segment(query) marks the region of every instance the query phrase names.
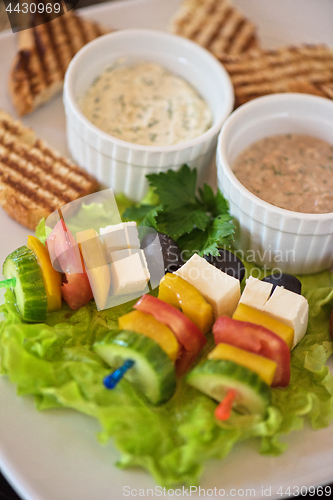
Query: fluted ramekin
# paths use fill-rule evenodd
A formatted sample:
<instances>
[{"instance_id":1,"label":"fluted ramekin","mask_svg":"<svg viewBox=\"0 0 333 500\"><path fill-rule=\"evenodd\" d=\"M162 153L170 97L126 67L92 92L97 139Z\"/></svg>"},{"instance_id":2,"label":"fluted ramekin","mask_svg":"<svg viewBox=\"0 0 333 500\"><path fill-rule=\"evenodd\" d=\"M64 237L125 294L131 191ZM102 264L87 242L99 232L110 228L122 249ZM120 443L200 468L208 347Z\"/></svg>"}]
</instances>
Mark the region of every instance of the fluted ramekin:
<instances>
[{"instance_id":1,"label":"fluted ramekin","mask_svg":"<svg viewBox=\"0 0 333 500\"><path fill-rule=\"evenodd\" d=\"M67 124L67 138L70 151L75 161L93 175L105 186L113 188L115 192L122 192L132 199L140 200L147 190L146 174L159 172L171 169L176 170L186 163L192 168L197 167L199 183L204 178L206 169L210 164L216 150L217 138L223 123L232 110L234 103L233 87L229 77L223 66L207 51L196 44L184 38L159 31L140 29L132 29L115 32L101 37L88 44L78 52L71 62L66 73L64 89L64 102ZM123 58L130 65L140 61L156 62L188 81L207 102L213 112L213 123L210 129L200 136L190 141L175 145L162 147L137 145L115 138L99 129L84 116L77 103L78 98L87 90L94 80L98 76L112 63Z\"/></svg>"},{"instance_id":2,"label":"fluted ramekin","mask_svg":"<svg viewBox=\"0 0 333 500\"><path fill-rule=\"evenodd\" d=\"M235 217L237 225L235 247L243 252L243 256L259 265L295 274L311 274L333 267L333 213L317 214L298 213L279 208L260 199L244 187L232 172L232 165L238 154L248 146L261 138L276 134L295 133L313 136L333 144L333 104L332 100L306 94L288 93L265 96L255 99L243 105L232 113L223 126L218 140L217 157L218 185L229 202L231 214Z\"/></svg>"}]
</instances>

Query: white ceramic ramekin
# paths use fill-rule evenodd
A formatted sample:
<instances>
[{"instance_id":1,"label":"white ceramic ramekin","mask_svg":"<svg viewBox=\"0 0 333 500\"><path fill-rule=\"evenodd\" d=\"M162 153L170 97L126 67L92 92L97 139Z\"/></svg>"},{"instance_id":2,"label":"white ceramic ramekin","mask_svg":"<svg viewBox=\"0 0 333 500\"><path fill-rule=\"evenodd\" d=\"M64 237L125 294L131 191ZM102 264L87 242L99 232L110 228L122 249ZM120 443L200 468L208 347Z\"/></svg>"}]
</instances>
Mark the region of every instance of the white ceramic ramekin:
<instances>
[{"instance_id":1,"label":"white ceramic ramekin","mask_svg":"<svg viewBox=\"0 0 333 500\"><path fill-rule=\"evenodd\" d=\"M196 44L184 38L154 30L134 29L115 32L96 39L79 51L70 64L65 77L64 94L64 104L66 113L68 146L75 161L98 179L103 185L113 188L115 192L123 192L129 197L135 200L140 200L147 190L146 174L172 169L176 170L186 163L192 168L197 167L199 183L204 178L206 166L209 166L216 150L217 136L225 120L233 109L234 99L233 86L227 73L221 64L207 51ZM158 63L191 83L210 106L214 117L212 127L199 137L185 143L163 147L143 146L129 143L113 137L97 128L86 118L78 107L77 100L89 87L96 77L100 75L107 66L123 57L129 66L139 61L149 61Z\"/></svg>"},{"instance_id":2,"label":"white ceramic ramekin","mask_svg":"<svg viewBox=\"0 0 333 500\"><path fill-rule=\"evenodd\" d=\"M319 214L307 214L290 211L276 207L260 199L245 188L234 175L231 166L239 153L252 143L264 137L276 134L295 133L314 136L333 144L333 101L324 98L303 94L290 93L265 96L253 100L240 107L232 113L223 126L218 140L217 155L218 184L230 204L230 210L237 222L237 230L235 246L244 253L243 257L259 265L278 269L284 272L305 274L314 273L331 268L333 264L333 213Z\"/></svg>"}]
</instances>

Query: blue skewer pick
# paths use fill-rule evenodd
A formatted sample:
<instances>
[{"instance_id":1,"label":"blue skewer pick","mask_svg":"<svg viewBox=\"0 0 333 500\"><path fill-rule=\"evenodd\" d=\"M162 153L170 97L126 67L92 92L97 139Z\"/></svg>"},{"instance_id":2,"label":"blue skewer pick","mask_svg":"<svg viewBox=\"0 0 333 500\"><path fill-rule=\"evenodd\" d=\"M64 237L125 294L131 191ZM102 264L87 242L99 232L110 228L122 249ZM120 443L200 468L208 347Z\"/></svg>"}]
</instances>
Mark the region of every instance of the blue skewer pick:
<instances>
[{"instance_id":1,"label":"blue skewer pick","mask_svg":"<svg viewBox=\"0 0 333 500\"><path fill-rule=\"evenodd\" d=\"M1 281L0 282L0 289L3 288L11 288L16 286L16 278L11 278Z\"/></svg>"},{"instance_id":2,"label":"blue skewer pick","mask_svg":"<svg viewBox=\"0 0 333 500\"><path fill-rule=\"evenodd\" d=\"M134 365L134 361L129 359L124 362L122 366L121 366L113 372L104 378L103 382L104 386L108 389L112 389L115 388L118 383L123 377L128 370Z\"/></svg>"}]
</instances>

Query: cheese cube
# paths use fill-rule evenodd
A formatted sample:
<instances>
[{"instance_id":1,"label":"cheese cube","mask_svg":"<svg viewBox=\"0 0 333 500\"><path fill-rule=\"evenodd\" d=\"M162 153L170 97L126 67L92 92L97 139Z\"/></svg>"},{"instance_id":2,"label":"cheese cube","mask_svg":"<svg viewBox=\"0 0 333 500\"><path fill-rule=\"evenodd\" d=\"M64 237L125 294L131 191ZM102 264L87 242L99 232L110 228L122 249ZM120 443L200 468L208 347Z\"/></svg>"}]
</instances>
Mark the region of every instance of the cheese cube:
<instances>
[{"instance_id":1,"label":"cheese cube","mask_svg":"<svg viewBox=\"0 0 333 500\"><path fill-rule=\"evenodd\" d=\"M110 253L110 261L113 262L126 258L136 253L138 254L141 260L143 267L148 267L147 264L146 258L143 250L139 248L127 248L120 250L114 251Z\"/></svg>"},{"instance_id":2,"label":"cheese cube","mask_svg":"<svg viewBox=\"0 0 333 500\"><path fill-rule=\"evenodd\" d=\"M143 250L141 249L123 249L125 250L120 250L110 253L110 262L113 263L131 256L131 255L138 254L141 262L142 267L146 276L148 281L150 278L150 274L148 268L147 261Z\"/></svg>"},{"instance_id":3,"label":"cheese cube","mask_svg":"<svg viewBox=\"0 0 333 500\"><path fill-rule=\"evenodd\" d=\"M288 290L280 286L276 286L274 292L270 295L273 285L269 283L263 282L255 278L251 277L246 281L246 285L241 297L240 303L258 310L270 317L279 321L292 328L294 333L292 348L302 339L306 331L308 323L308 302L303 296Z\"/></svg>"},{"instance_id":4,"label":"cheese cube","mask_svg":"<svg viewBox=\"0 0 333 500\"><path fill-rule=\"evenodd\" d=\"M306 298L301 295L297 294L277 285L272 295L261 310L270 316L286 324L294 329L294 336L293 347L295 347L299 341L303 338L306 332L308 324L308 302Z\"/></svg>"},{"instance_id":5,"label":"cheese cube","mask_svg":"<svg viewBox=\"0 0 333 500\"><path fill-rule=\"evenodd\" d=\"M194 286L203 296L213 308L215 318L222 315L231 316L236 309L240 296L240 283L238 279L228 275L217 268L195 253L186 263L174 273L179 276Z\"/></svg>"},{"instance_id":6,"label":"cheese cube","mask_svg":"<svg viewBox=\"0 0 333 500\"><path fill-rule=\"evenodd\" d=\"M264 282L251 276L246 280L246 285L240 299L240 303L254 308L261 309L267 301L269 299L273 286L271 283Z\"/></svg>"},{"instance_id":7,"label":"cheese cube","mask_svg":"<svg viewBox=\"0 0 333 500\"><path fill-rule=\"evenodd\" d=\"M149 271L143 266L140 254L137 252L118 260L114 259L111 264L112 289L114 295L124 295L136 293L145 294L148 290L147 283L149 279Z\"/></svg>"},{"instance_id":8,"label":"cheese cube","mask_svg":"<svg viewBox=\"0 0 333 500\"><path fill-rule=\"evenodd\" d=\"M138 235L138 231L137 227L136 222L127 222L108 226L104 228L100 228L100 235L105 246L107 253L128 248L140 248L140 241Z\"/></svg>"}]
</instances>

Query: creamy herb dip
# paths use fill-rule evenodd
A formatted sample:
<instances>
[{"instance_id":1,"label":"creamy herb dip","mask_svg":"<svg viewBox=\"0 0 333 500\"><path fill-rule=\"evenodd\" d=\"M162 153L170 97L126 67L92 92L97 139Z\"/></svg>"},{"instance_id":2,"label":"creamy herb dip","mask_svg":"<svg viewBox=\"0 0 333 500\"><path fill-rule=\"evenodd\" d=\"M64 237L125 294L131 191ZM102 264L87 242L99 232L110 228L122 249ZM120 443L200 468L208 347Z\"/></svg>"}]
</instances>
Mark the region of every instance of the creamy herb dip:
<instances>
[{"instance_id":1,"label":"creamy herb dip","mask_svg":"<svg viewBox=\"0 0 333 500\"><path fill-rule=\"evenodd\" d=\"M181 78L171 73L161 66L150 62L143 62L133 66L111 66L96 79L86 93L81 99L79 104L83 113L92 123L105 132L113 136L128 142L144 145L155 146L164 146L176 144L188 141L204 133L212 124L212 112L207 104L191 85Z\"/></svg>"},{"instance_id":2,"label":"creamy herb dip","mask_svg":"<svg viewBox=\"0 0 333 500\"><path fill-rule=\"evenodd\" d=\"M333 145L314 137L295 134L286 134L267 137L256 142L244 150L236 159L232 167L235 175L246 188L263 200L281 208L303 213L328 213L333 212Z\"/></svg>"}]
</instances>

